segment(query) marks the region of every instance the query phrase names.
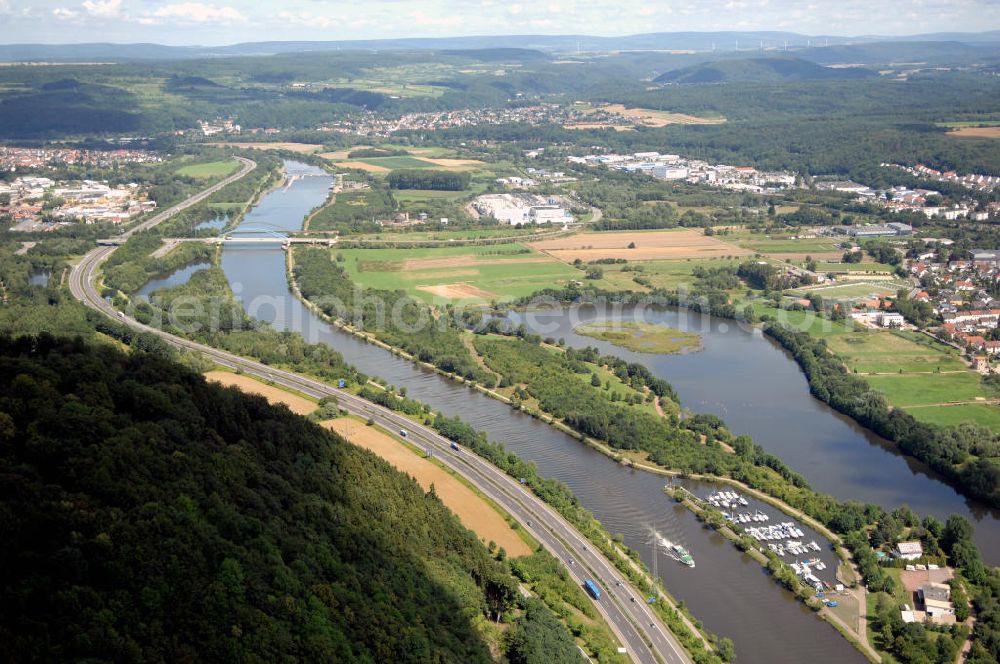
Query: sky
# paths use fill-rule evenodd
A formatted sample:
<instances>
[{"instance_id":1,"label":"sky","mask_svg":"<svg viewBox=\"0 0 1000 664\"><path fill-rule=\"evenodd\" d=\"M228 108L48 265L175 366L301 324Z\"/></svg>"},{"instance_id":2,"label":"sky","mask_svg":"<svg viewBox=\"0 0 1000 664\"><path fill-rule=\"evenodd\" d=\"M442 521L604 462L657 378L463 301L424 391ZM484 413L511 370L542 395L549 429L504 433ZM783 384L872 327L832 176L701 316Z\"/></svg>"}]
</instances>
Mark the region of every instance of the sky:
<instances>
[{"instance_id":1,"label":"sky","mask_svg":"<svg viewBox=\"0 0 1000 664\"><path fill-rule=\"evenodd\" d=\"M478 35L533 34L580 34L610 36L662 31L779 30L815 35L898 35L945 31L979 31L1000 29L1000 0L673 0L341 0L0 0L0 43L147 42L176 45L218 45L251 41L286 40L326 40Z\"/></svg>"}]
</instances>

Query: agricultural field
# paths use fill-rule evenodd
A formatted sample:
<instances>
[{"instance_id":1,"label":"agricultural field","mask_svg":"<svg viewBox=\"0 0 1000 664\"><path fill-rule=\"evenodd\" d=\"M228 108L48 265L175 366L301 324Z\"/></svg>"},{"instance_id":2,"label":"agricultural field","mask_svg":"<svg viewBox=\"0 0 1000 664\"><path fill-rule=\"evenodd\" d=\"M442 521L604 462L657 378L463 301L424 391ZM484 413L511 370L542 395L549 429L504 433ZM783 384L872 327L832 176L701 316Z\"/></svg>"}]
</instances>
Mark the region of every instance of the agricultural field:
<instances>
[{"instance_id":1,"label":"agricultural field","mask_svg":"<svg viewBox=\"0 0 1000 664\"><path fill-rule=\"evenodd\" d=\"M913 407L907 410L921 421L948 426L957 425L967 422L973 422L981 426L987 427L994 431L1000 430L1000 404L969 404L945 406L935 406Z\"/></svg>"},{"instance_id":2,"label":"agricultural field","mask_svg":"<svg viewBox=\"0 0 1000 664\"><path fill-rule=\"evenodd\" d=\"M587 262L604 258L621 258L631 261L666 260L677 259L727 257L749 255L749 251L706 235L699 231L681 229L675 230L587 233L537 242L530 246L564 262L572 262L577 259Z\"/></svg>"},{"instance_id":3,"label":"agricultural field","mask_svg":"<svg viewBox=\"0 0 1000 664\"><path fill-rule=\"evenodd\" d=\"M797 331L806 332L814 337L828 339L855 331L848 328L846 323L833 321L818 315L812 311L800 311L780 310L762 302L752 302L753 310L757 316L770 316L785 325Z\"/></svg>"},{"instance_id":4,"label":"agricultural field","mask_svg":"<svg viewBox=\"0 0 1000 664\"><path fill-rule=\"evenodd\" d=\"M412 296L434 304L446 303L477 304L506 300L529 295L543 288L563 285L584 275L580 271L548 256L532 251L522 244L504 244L494 246L394 249L345 249L336 251L344 257L342 265L353 280L363 286L389 290L402 289Z\"/></svg>"},{"instance_id":5,"label":"agricultural field","mask_svg":"<svg viewBox=\"0 0 1000 664\"><path fill-rule=\"evenodd\" d=\"M893 330L873 330L846 323L830 321L810 311L782 311L760 304L754 304L755 314L775 317L788 326L825 340L828 346L844 363L847 368L868 383L873 390L883 393L890 404L905 409L919 420L944 424L955 424L968 421L987 427L1000 426L1000 406L988 402L1000 396L983 384L981 376L970 369L960 358L958 351L917 332Z\"/></svg>"},{"instance_id":6,"label":"agricultural field","mask_svg":"<svg viewBox=\"0 0 1000 664\"><path fill-rule=\"evenodd\" d=\"M623 264L603 264L599 266L603 272L602 279L595 281L595 286L607 291L629 291L646 292L650 289L634 281L636 277L647 280L653 288L692 290L696 280L692 273L697 269L714 269L726 267L738 267L742 259L715 258L671 260L633 261ZM733 290L735 296L745 291L745 287Z\"/></svg>"},{"instance_id":7,"label":"agricultural field","mask_svg":"<svg viewBox=\"0 0 1000 664\"><path fill-rule=\"evenodd\" d=\"M959 359L958 351L918 333L866 330L858 329L845 334L828 338L827 342L830 349L844 357L849 368L860 374L897 374L900 370L904 373L928 373L958 371L967 372L967 366Z\"/></svg>"},{"instance_id":8,"label":"agricultural field","mask_svg":"<svg viewBox=\"0 0 1000 664\"><path fill-rule=\"evenodd\" d=\"M219 161L186 165L181 167L176 170L176 175L201 179L218 178L222 178L227 176L234 172L239 168L239 164L233 160L221 160Z\"/></svg>"},{"instance_id":9,"label":"agricultural field","mask_svg":"<svg viewBox=\"0 0 1000 664\"><path fill-rule=\"evenodd\" d=\"M948 131L947 136L958 138L983 138L1000 139L1000 126L978 126L974 127L964 127Z\"/></svg>"},{"instance_id":10,"label":"agricultural field","mask_svg":"<svg viewBox=\"0 0 1000 664\"><path fill-rule=\"evenodd\" d=\"M865 380L876 390L883 393L891 404L901 407L933 405L971 401L987 398L981 385L980 375L970 371L956 372L958 373L885 375L865 376ZM918 419L921 415L920 408L910 411Z\"/></svg>"},{"instance_id":11,"label":"agricultural field","mask_svg":"<svg viewBox=\"0 0 1000 664\"><path fill-rule=\"evenodd\" d=\"M722 124L726 122L726 118L721 116L707 116L701 117L680 113L642 108L627 108L622 104L593 105L584 103L577 103L577 109L586 113L596 113L603 112L621 115L648 127L661 127L674 124L687 125L709 125ZM613 127L620 130L632 129L629 127L623 127L601 122L584 122L567 125L571 128L602 128Z\"/></svg>"},{"instance_id":12,"label":"agricultural field","mask_svg":"<svg viewBox=\"0 0 1000 664\"><path fill-rule=\"evenodd\" d=\"M443 148L406 148L411 154L405 155L350 158L349 153L363 148L356 147L354 148L325 153L318 155L333 162L340 167L362 170L372 173L388 173L394 170L407 169L429 169L459 172L489 171L493 166L479 160L453 157L454 152ZM386 146L379 146L388 149L393 149Z\"/></svg>"},{"instance_id":13,"label":"agricultural field","mask_svg":"<svg viewBox=\"0 0 1000 664\"><path fill-rule=\"evenodd\" d=\"M211 143L208 145L214 145L244 149L275 150L281 150L293 152L301 154L311 154L321 150L323 146L318 144L291 142L225 142L221 143Z\"/></svg>"},{"instance_id":14,"label":"agricultural field","mask_svg":"<svg viewBox=\"0 0 1000 664\"><path fill-rule=\"evenodd\" d=\"M435 165L429 161L415 158L411 156L389 156L385 157L368 157L356 160L363 163L382 168L388 171L399 169L412 169L435 168Z\"/></svg>"},{"instance_id":15,"label":"agricultural field","mask_svg":"<svg viewBox=\"0 0 1000 664\"><path fill-rule=\"evenodd\" d=\"M957 129L972 127L989 127L1000 126L1000 120L974 120L970 121L959 121L937 122L935 125L942 128Z\"/></svg>"}]
</instances>

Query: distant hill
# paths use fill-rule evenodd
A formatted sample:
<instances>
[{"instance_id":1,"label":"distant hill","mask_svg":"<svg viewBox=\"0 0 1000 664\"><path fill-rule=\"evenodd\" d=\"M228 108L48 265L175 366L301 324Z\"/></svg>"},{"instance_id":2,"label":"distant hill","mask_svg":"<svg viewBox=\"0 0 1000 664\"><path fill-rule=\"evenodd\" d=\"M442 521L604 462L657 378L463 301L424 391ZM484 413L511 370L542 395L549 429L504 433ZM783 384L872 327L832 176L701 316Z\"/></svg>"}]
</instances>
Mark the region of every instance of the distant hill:
<instances>
[{"instance_id":1,"label":"distant hill","mask_svg":"<svg viewBox=\"0 0 1000 664\"><path fill-rule=\"evenodd\" d=\"M480 49L457 49L443 50L441 55L454 56L488 62L520 62L543 61L551 59L550 55L539 50L520 48L484 48Z\"/></svg>"},{"instance_id":2,"label":"distant hill","mask_svg":"<svg viewBox=\"0 0 1000 664\"><path fill-rule=\"evenodd\" d=\"M669 84L701 84L755 82L778 82L846 78L854 79L876 75L869 71L861 69L832 69L798 58L772 57L718 60L713 62L703 63L667 72L656 78L654 82Z\"/></svg>"},{"instance_id":3,"label":"distant hill","mask_svg":"<svg viewBox=\"0 0 1000 664\"><path fill-rule=\"evenodd\" d=\"M863 63L869 65L886 65L894 63L919 63L938 64L961 63L1000 58L1000 45L971 44L954 41L908 41L887 41L859 44L845 44L805 49L795 52L797 57L821 64L852 63Z\"/></svg>"},{"instance_id":4,"label":"distant hill","mask_svg":"<svg viewBox=\"0 0 1000 664\"><path fill-rule=\"evenodd\" d=\"M164 85L165 89L169 91L194 90L201 88L207 88L211 89L224 87L219 84L209 79L198 76L173 76L166 81Z\"/></svg>"},{"instance_id":5,"label":"distant hill","mask_svg":"<svg viewBox=\"0 0 1000 664\"><path fill-rule=\"evenodd\" d=\"M720 31L716 32L660 32L611 37L584 35L512 35L322 41L251 42L216 46L171 46L145 43L129 44L94 43L72 44L0 44L0 61L95 61L141 59L187 59L205 57L263 55L333 51L366 51L431 50L476 51L532 50L547 52L669 51L688 50L726 52L750 48L806 48L812 45L830 46L879 42L952 42L996 47L1000 42L1000 31L973 33L940 33L925 35L852 37L828 35L815 35L778 31Z\"/></svg>"},{"instance_id":6,"label":"distant hill","mask_svg":"<svg viewBox=\"0 0 1000 664\"><path fill-rule=\"evenodd\" d=\"M298 662L463 662L487 664L506 654L514 662L521 648L547 644L555 662L579 660L571 635L543 604L521 599L508 561L496 559L433 494L380 459L284 408L271 406L264 399L212 384L163 356L44 336L14 340L0 336L0 589L0 635L5 661ZM511 651L497 653L492 618L498 610L516 615L515 603L532 609L511 625Z\"/></svg>"}]
</instances>

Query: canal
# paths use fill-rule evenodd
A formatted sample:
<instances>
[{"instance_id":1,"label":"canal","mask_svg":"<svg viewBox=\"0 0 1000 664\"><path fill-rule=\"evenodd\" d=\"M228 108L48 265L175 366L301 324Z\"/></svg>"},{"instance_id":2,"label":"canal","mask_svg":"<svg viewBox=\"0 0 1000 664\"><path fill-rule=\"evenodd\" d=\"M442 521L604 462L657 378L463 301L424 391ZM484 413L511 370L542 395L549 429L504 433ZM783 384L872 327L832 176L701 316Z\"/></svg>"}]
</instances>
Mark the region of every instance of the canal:
<instances>
[{"instance_id":1,"label":"canal","mask_svg":"<svg viewBox=\"0 0 1000 664\"><path fill-rule=\"evenodd\" d=\"M864 660L844 639L773 582L758 565L662 494L663 477L626 468L557 430L480 393L323 323L288 291L284 250L275 245L225 245L221 268L249 314L277 329L299 331L308 341L329 344L362 372L379 376L447 415L457 415L522 457L534 461L543 475L563 480L610 532L619 534L657 571L672 594L685 602L710 631L733 638L741 662L839 662ZM636 318L636 311L580 307L512 314L511 318L546 336L561 337L574 347L595 345L604 352L642 363L674 386L685 408L720 415L735 433L749 433L761 446L781 457L816 488L842 498L870 501L892 508L907 503L921 514L962 514L974 522L984 558L993 565L1000 556L1000 527L995 513L966 500L920 464L896 454L888 444L809 396L807 383L792 358L758 331L680 309L646 309L640 319L700 333L704 349L684 355L653 355L631 352L573 333L579 323L612 318ZM286 162L291 184L269 193L247 216L242 226L299 230L305 216L326 198L333 178L308 165ZM697 563L692 570L655 551L656 535L689 548ZM815 540L825 546L819 555L829 566L821 578L832 580L834 558L819 535L805 528L805 542ZM689 482L685 486L702 497L714 489L714 485ZM196 266L186 266L186 274L162 275L172 285L184 282ZM781 514L768 507L773 523ZM750 512L760 506L751 500Z\"/></svg>"},{"instance_id":2,"label":"canal","mask_svg":"<svg viewBox=\"0 0 1000 664\"><path fill-rule=\"evenodd\" d=\"M698 564L690 569L660 554L656 560L659 574L669 591L685 602L710 631L733 638L742 663L790 661L837 662L864 661L842 637L772 581L758 565L665 496L662 477L625 468L566 435L495 400L350 335L330 328L290 294L285 276L285 256L279 245L231 245L224 247L221 267L249 314L278 328L298 331L310 342L327 343L365 373L379 376L443 413L457 415L522 457L534 461L542 474L565 482L589 510L613 533L621 533L629 546L639 551L648 566L654 566L654 533L689 548ZM326 197L332 179L309 167L290 162L288 175L299 176L290 187L277 189L262 200L243 222L246 227L266 226L297 230L306 214ZM693 483L688 487L700 496L709 493L714 487ZM832 568L834 557L825 547L820 555ZM807 530L804 540L825 543L817 534Z\"/></svg>"}]
</instances>

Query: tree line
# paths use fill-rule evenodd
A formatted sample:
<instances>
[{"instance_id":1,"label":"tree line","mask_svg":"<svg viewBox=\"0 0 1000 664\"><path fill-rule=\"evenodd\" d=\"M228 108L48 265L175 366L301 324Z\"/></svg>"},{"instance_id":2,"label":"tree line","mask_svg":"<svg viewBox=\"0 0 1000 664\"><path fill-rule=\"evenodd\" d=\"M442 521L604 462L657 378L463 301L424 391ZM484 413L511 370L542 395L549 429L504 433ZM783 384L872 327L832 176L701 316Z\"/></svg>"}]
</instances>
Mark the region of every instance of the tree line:
<instances>
[{"instance_id":1,"label":"tree line","mask_svg":"<svg viewBox=\"0 0 1000 664\"><path fill-rule=\"evenodd\" d=\"M864 380L849 373L840 360L830 353L823 340L813 338L807 333L795 331L779 324L768 324L764 332L792 354L809 380L810 390L814 396L898 445L901 450L927 464L971 495L989 505L1000 506L1000 467L992 461L1000 456L997 440L989 430L970 424L948 427L918 421L904 410L890 407L883 395L872 390Z\"/></svg>"},{"instance_id":2,"label":"tree line","mask_svg":"<svg viewBox=\"0 0 1000 664\"><path fill-rule=\"evenodd\" d=\"M422 169L405 169L392 171L386 179L391 189L409 189L455 191L462 191L468 188L471 179L469 173Z\"/></svg>"}]
</instances>

